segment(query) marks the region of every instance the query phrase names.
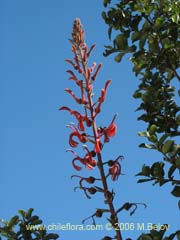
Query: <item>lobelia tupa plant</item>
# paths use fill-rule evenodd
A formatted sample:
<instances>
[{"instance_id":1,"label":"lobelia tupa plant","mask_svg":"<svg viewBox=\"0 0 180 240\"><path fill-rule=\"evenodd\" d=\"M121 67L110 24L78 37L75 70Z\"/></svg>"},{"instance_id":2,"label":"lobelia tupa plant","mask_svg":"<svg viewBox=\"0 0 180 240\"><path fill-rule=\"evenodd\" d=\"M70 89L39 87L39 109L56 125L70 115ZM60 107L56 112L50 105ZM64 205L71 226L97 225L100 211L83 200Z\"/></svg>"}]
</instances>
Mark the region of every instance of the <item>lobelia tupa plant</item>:
<instances>
[{"instance_id":1,"label":"lobelia tupa plant","mask_svg":"<svg viewBox=\"0 0 180 240\"><path fill-rule=\"evenodd\" d=\"M103 161L102 152L106 143L109 143L110 139L116 135L117 129L115 122L117 114L115 114L107 127L99 127L97 121L97 117L101 112L102 106L106 99L107 90L112 80L107 80L104 87L101 91L100 97L94 100L93 85L102 66L102 64L96 64L95 62L88 68L88 60L95 46L94 44L88 49L85 41L83 28L80 19L76 18L73 25L72 38L69 40L72 48L72 52L74 56L73 60L69 59L65 60L70 64L74 71L70 70L66 71L70 75L69 79L75 83L79 90L80 97L76 95L71 89L67 88L65 90L73 99L77 103L78 107L81 106L82 110L81 112L72 109L66 106L61 107L59 110L64 110L69 112L76 120L76 124L71 123L67 126L71 131L69 138L69 145L73 148L77 148L81 143L82 149L86 151L82 157L72 149L68 149L67 152L71 152L73 156L72 164L76 171L81 171L83 167L91 171L97 167L99 174L98 178L92 175L84 177L77 175L73 175L72 178L79 178L79 185L75 189L79 189L83 191L85 195L88 199L99 191L104 197L106 207L105 209L99 208L89 217L83 220L83 223L91 217L94 225L96 216L98 218L102 217L104 213L109 215L107 219L115 232L115 237L105 236L102 240L108 240L113 239L122 240L122 237L118 222L118 215L120 211L133 209L130 214L132 215L135 211L137 207L137 203L130 203L126 202L123 206L116 210L113 202L115 193L108 185L108 178L111 178L112 182L117 180L121 174L121 166L120 161L124 157L120 155L113 160ZM96 185L97 181L100 185Z\"/></svg>"}]
</instances>

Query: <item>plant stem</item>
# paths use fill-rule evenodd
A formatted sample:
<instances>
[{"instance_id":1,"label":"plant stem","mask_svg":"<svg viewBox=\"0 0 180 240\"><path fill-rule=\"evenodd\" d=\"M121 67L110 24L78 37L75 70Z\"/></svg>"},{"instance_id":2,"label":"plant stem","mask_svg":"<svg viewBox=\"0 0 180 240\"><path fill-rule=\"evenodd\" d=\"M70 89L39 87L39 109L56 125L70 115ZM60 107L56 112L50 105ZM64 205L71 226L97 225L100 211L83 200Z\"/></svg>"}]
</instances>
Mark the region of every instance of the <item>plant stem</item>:
<instances>
[{"instance_id":1,"label":"plant stem","mask_svg":"<svg viewBox=\"0 0 180 240\"><path fill-rule=\"evenodd\" d=\"M105 199L107 202L111 215L112 216L116 219L115 222L116 224L117 222L116 229L115 228L117 240L122 240L122 237L120 229L117 228L118 224L118 218L113 205L112 197L108 195L108 192L110 192L108 188L108 186L104 170L102 158L101 153L99 153L97 154L98 162L98 166L102 182L104 191L104 195ZM94 106L92 98L91 92L87 91L87 92L89 107L91 115L92 125L93 133L95 141L97 140L97 131L96 120L94 114ZM87 70L85 64L84 65L82 61L83 66L84 76L86 83L86 88L90 79L87 79Z\"/></svg>"},{"instance_id":2,"label":"plant stem","mask_svg":"<svg viewBox=\"0 0 180 240\"><path fill-rule=\"evenodd\" d=\"M112 199L107 193L109 192L108 187L107 180L106 182L106 177L104 171L102 159L102 157L100 153L98 155L98 165L101 177L104 190L104 196L109 206L109 209L111 213L111 215L115 217L116 219L117 226L116 227L118 226L118 218L116 213L114 207L112 200ZM122 240L122 237L120 229L115 229L116 233L117 240Z\"/></svg>"}]
</instances>

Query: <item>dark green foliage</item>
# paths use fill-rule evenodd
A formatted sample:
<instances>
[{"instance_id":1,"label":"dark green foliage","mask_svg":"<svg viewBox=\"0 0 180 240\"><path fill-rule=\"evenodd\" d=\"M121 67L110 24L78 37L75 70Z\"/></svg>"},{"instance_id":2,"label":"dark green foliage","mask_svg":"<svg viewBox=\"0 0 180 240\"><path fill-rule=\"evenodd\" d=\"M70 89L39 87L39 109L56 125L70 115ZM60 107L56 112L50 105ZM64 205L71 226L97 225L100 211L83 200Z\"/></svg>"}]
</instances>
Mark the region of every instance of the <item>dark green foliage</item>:
<instances>
[{"instance_id":1,"label":"dark green foliage","mask_svg":"<svg viewBox=\"0 0 180 240\"><path fill-rule=\"evenodd\" d=\"M138 88L134 93L133 97L140 100L140 104L136 111L141 111L141 115L137 119L143 121L147 124L147 128L144 132L140 132L139 135L145 137L148 142L140 144L140 147L155 150L162 153L163 158L161 164L158 161L151 166L143 166L141 173L137 175L147 177L147 179L141 179L137 182L144 182L153 180L154 184L159 183L160 186L168 182L176 186L180 185L179 175L180 165L180 146L178 140L180 133L180 107L175 100L179 97L180 92L177 88L177 84L180 80L179 70L180 64L180 0L121 0L117 1L104 1L104 6L107 7L107 12L103 12L102 16L105 22L109 27L108 34L110 39L114 37L112 46L105 46L104 56L108 56L115 52L115 61L120 62L125 54L131 55L130 59L133 65L133 72L139 77L140 81ZM172 194L177 196L178 194L172 190Z\"/></svg>"},{"instance_id":2,"label":"dark green foliage","mask_svg":"<svg viewBox=\"0 0 180 240\"><path fill-rule=\"evenodd\" d=\"M165 231L167 230L160 230L159 231L155 230L151 230L149 234L143 234L136 240L171 240L175 239L174 240L178 239L179 240L180 238L180 231L176 231L175 233L171 234L167 237L164 237ZM162 228L164 229L164 228L166 229L166 226L169 227L167 226L169 225L165 225L166 224L162 225Z\"/></svg>"},{"instance_id":3,"label":"dark green foliage","mask_svg":"<svg viewBox=\"0 0 180 240\"><path fill-rule=\"evenodd\" d=\"M160 161L153 162L151 166L143 165L141 170L137 175L139 178L138 183L151 182L160 186L170 182L172 186L171 194L176 198L180 198L180 181L179 177L180 171L180 144L179 140L180 132L180 108L179 101L180 91L177 87L180 81L180 74L179 70L180 64L180 0L120 0L118 1L104 1L104 6L107 7L107 11L102 13L102 17L109 28L108 33L109 39L113 38L112 45L105 46L104 57L115 53L115 62L121 62L123 56L127 55L133 64L133 71L135 75L140 81L138 88L133 95L134 98L139 100L140 104L136 111L140 111L141 115L137 119L143 121L148 125L143 132L139 132L139 136L145 137L146 141L140 144L139 147L149 150L154 150L160 153L162 157ZM137 240L171 240L180 239L180 230L165 237L164 235L165 231L153 229L150 233L141 235ZM180 200L178 200L178 207L180 210Z\"/></svg>"},{"instance_id":4,"label":"dark green foliage","mask_svg":"<svg viewBox=\"0 0 180 240\"><path fill-rule=\"evenodd\" d=\"M174 195L176 197L180 197L180 186L175 186L172 192L171 191L172 195Z\"/></svg>"},{"instance_id":5,"label":"dark green foliage","mask_svg":"<svg viewBox=\"0 0 180 240\"><path fill-rule=\"evenodd\" d=\"M42 221L38 216L34 215L32 215L33 209L34 208L29 208L26 213L24 210L19 210L18 212L20 216L17 215L13 217L8 221L5 221L1 219L0 220L0 240L2 239L1 236L2 237L8 240L24 240L22 239L29 240L47 240L58 239L59 236L56 234L50 233L52 234L48 234L45 227L42 223Z\"/></svg>"}]
</instances>

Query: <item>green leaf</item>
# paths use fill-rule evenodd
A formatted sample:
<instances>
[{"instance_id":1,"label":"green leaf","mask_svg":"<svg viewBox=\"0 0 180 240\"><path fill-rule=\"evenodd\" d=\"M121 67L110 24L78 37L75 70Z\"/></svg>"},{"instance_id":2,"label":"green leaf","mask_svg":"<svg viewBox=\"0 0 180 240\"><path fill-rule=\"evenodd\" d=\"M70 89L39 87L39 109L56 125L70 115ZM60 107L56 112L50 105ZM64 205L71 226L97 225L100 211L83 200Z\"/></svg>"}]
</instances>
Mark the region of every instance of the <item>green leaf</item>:
<instances>
[{"instance_id":1,"label":"green leaf","mask_svg":"<svg viewBox=\"0 0 180 240\"><path fill-rule=\"evenodd\" d=\"M180 199L178 202L178 207L180 211Z\"/></svg>"},{"instance_id":2,"label":"green leaf","mask_svg":"<svg viewBox=\"0 0 180 240\"><path fill-rule=\"evenodd\" d=\"M24 219L25 215L25 211L23 210L19 210L18 212Z\"/></svg>"},{"instance_id":3,"label":"green leaf","mask_svg":"<svg viewBox=\"0 0 180 240\"><path fill-rule=\"evenodd\" d=\"M38 219L37 220L31 221L32 226L33 225L37 225L42 224L42 220Z\"/></svg>"},{"instance_id":4,"label":"green leaf","mask_svg":"<svg viewBox=\"0 0 180 240\"><path fill-rule=\"evenodd\" d=\"M178 166L176 167L180 169L180 157L175 160L175 165Z\"/></svg>"},{"instance_id":5,"label":"green leaf","mask_svg":"<svg viewBox=\"0 0 180 240\"><path fill-rule=\"evenodd\" d=\"M29 208L25 214L25 218L28 219L31 217L32 213L34 210L33 208Z\"/></svg>"},{"instance_id":6,"label":"green leaf","mask_svg":"<svg viewBox=\"0 0 180 240\"><path fill-rule=\"evenodd\" d=\"M147 234L142 234L139 239L142 240L154 240Z\"/></svg>"},{"instance_id":7,"label":"green leaf","mask_svg":"<svg viewBox=\"0 0 180 240\"><path fill-rule=\"evenodd\" d=\"M147 137L147 132L138 132L138 136Z\"/></svg>"},{"instance_id":8,"label":"green leaf","mask_svg":"<svg viewBox=\"0 0 180 240\"><path fill-rule=\"evenodd\" d=\"M176 118L176 121L179 126L180 124L180 116L179 114Z\"/></svg>"},{"instance_id":9,"label":"green leaf","mask_svg":"<svg viewBox=\"0 0 180 240\"><path fill-rule=\"evenodd\" d=\"M159 145L161 145L166 139L169 135L170 134L166 134L162 135L162 136L159 140Z\"/></svg>"},{"instance_id":10,"label":"green leaf","mask_svg":"<svg viewBox=\"0 0 180 240\"><path fill-rule=\"evenodd\" d=\"M152 135L148 137L148 140L154 143L158 142L157 141L157 136L156 135Z\"/></svg>"},{"instance_id":11,"label":"green leaf","mask_svg":"<svg viewBox=\"0 0 180 240\"><path fill-rule=\"evenodd\" d=\"M162 17L158 17L155 22L156 27L158 27L163 24L164 20L164 18Z\"/></svg>"},{"instance_id":12,"label":"green leaf","mask_svg":"<svg viewBox=\"0 0 180 240\"><path fill-rule=\"evenodd\" d=\"M128 44L127 38L124 34L121 34L117 35L114 41L114 42L118 49L123 50L127 48Z\"/></svg>"},{"instance_id":13,"label":"green leaf","mask_svg":"<svg viewBox=\"0 0 180 240\"><path fill-rule=\"evenodd\" d=\"M140 91L135 91L133 95L134 98L136 99L141 98L142 93L138 92Z\"/></svg>"},{"instance_id":14,"label":"green leaf","mask_svg":"<svg viewBox=\"0 0 180 240\"><path fill-rule=\"evenodd\" d=\"M138 146L141 148L154 149L156 149L156 146L153 144L145 144L143 143Z\"/></svg>"},{"instance_id":15,"label":"green leaf","mask_svg":"<svg viewBox=\"0 0 180 240\"><path fill-rule=\"evenodd\" d=\"M178 90L178 94L180 97L180 90Z\"/></svg>"},{"instance_id":16,"label":"green leaf","mask_svg":"<svg viewBox=\"0 0 180 240\"><path fill-rule=\"evenodd\" d=\"M149 134L152 135L156 133L157 127L155 124L152 124L149 129Z\"/></svg>"},{"instance_id":17,"label":"green leaf","mask_svg":"<svg viewBox=\"0 0 180 240\"><path fill-rule=\"evenodd\" d=\"M104 3L104 7L107 7L108 4L110 4L111 0L104 0L103 5Z\"/></svg>"},{"instance_id":18,"label":"green leaf","mask_svg":"<svg viewBox=\"0 0 180 240\"><path fill-rule=\"evenodd\" d=\"M175 186L171 193L172 195L176 197L180 197L180 186Z\"/></svg>"},{"instance_id":19,"label":"green leaf","mask_svg":"<svg viewBox=\"0 0 180 240\"><path fill-rule=\"evenodd\" d=\"M29 223L31 223L33 225L41 224L42 222L39 218L39 217L35 215L33 216L29 219ZM41 221L41 223L38 222Z\"/></svg>"},{"instance_id":20,"label":"green leaf","mask_svg":"<svg viewBox=\"0 0 180 240\"><path fill-rule=\"evenodd\" d=\"M162 162L156 162L152 165L151 170L151 174L152 176L162 178L164 175L165 174L164 171L163 166L164 168L164 163Z\"/></svg>"},{"instance_id":21,"label":"green leaf","mask_svg":"<svg viewBox=\"0 0 180 240\"><path fill-rule=\"evenodd\" d=\"M18 223L19 219L19 217L17 216L13 216L15 217L12 217L8 223L8 227L12 228L13 227Z\"/></svg>"},{"instance_id":22,"label":"green leaf","mask_svg":"<svg viewBox=\"0 0 180 240\"><path fill-rule=\"evenodd\" d=\"M179 240L180 240L180 230L176 232L177 238Z\"/></svg>"},{"instance_id":23,"label":"green leaf","mask_svg":"<svg viewBox=\"0 0 180 240\"><path fill-rule=\"evenodd\" d=\"M165 49L170 49L174 47L174 43L165 43L164 46Z\"/></svg>"},{"instance_id":24,"label":"green leaf","mask_svg":"<svg viewBox=\"0 0 180 240\"><path fill-rule=\"evenodd\" d=\"M48 240L52 239L56 239L60 236L57 234L50 233L52 234L48 234L45 239Z\"/></svg>"},{"instance_id":25,"label":"green leaf","mask_svg":"<svg viewBox=\"0 0 180 240\"><path fill-rule=\"evenodd\" d=\"M114 60L117 62L120 62L121 61L123 56L124 56L124 53L119 53L119 54L115 56Z\"/></svg>"},{"instance_id":26,"label":"green leaf","mask_svg":"<svg viewBox=\"0 0 180 240\"><path fill-rule=\"evenodd\" d=\"M145 182L152 181L154 179L140 179L136 182L139 183L144 183Z\"/></svg>"},{"instance_id":27,"label":"green leaf","mask_svg":"<svg viewBox=\"0 0 180 240\"><path fill-rule=\"evenodd\" d=\"M151 171L150 167L148 166L143 165L142 170L142 175L147 176L149 176Z\"/></svg>"},{"instance_id":28,"label":"green leaf","mask_svg":"<svg viewBox=\"0 0 180 240\"><path fill-rule=\"evenodd\" d=\"M142 30L140 39L139 43L139 47L141 50L145 47L144 46L147 39L147 34L143 31Z\"/></svg>"},{"instance_id":29,"label":"green leaf","mask_svg":"<svg viewBox=\"0 0 180 240\"><path fill-rule=\"evenodd\" d=\"M171 151L174 144L174 140L168 140L163 144L162 148L162 152L165 154Z\"/></svg>"},{"instance_id":30,"label":"green leaf","mask_svg":"<svg viewBox=\"0 0 180 240\"><path fill-rule=\"evenodd\" d=\"M176 235L176 233L172 233L174 234L170 234L170 236L162 240L173 240Z\"/></svg>"},{"instance_id":31,"label":"green leaf","mask_svg":"<svg viewBox=\"0 0 180 240\"><path fill-rule=\"evenodd\" d=\"M159 237L162 238L167 230L169 229L170 225L168 224L163 224L163 229L164 227L163 231L162 229L157 233L159 233Z\"/></svg>"},{"instance_id":32,"label":"green leaf","mask_svg":"<svg viewBox=\"0 0 180 240\"><path fill-rule=\"evenodd\" d=\"M172 17L172 21L177 24L178 24L180 18L178 13L175 13Z\"/></svg>"},{"instance_id":33,"label":"green leaf","mask_svg":"<svg viewBox=\"0 0 180 240\"><path fill-rule=\"evenodd\" d=\"M174 77L174 72L170 70L168 71L167 80L171 81L170 80Z\"/></svg>"},{"instance_id":34,"label":"green leaf","mask_svg":"<svg viewBox=\"0 0 180 240\"><path fill-rule=\"evenodd\" d=\"M108 30L108 36L111 41L112 28L112 26L110 26Z\"/></svg>"},{"instance_id":35,"label":"green leaf","mask_svg":"<svg viewBox=\"0 0 180 240\"><path fill-rule=\"evenodd\" d=\"M169 168L168 173L168 178L172 178L172 175L176 169L176 167L177 166L173 165Z\"/></svg>"},{"instance_id":36,"label":"green leaf","mask_svg":"<svg viewBox=\"0 0 180 240\"><path fill-rule=\"evenodd\" d=\"M137 31L136 31L134 32L133 33L131 38L133 43L134 42L137 41L140 37L141 33Z\"/></svg>"}]
</instances>

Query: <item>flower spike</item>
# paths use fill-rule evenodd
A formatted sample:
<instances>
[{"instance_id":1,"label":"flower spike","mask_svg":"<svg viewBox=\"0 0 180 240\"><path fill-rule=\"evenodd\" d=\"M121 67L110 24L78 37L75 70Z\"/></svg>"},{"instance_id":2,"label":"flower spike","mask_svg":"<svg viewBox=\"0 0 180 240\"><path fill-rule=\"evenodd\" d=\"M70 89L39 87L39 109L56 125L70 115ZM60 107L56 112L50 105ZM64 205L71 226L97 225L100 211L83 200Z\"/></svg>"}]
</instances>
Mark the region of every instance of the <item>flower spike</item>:
<instances>
[{"instance_id":1,"label":"flower spike","mask_svg":"<svg viewBox=\"0 0 180 240\"><path fill-rule=\"evenodd\" d=\"M99 175L97 178L85 175L85 177L74 175L71 178L75 177L79 179L79 185L73 189L81 189L89 200L93 194L100 192L104 197L104 202L108 207L105 209L98 208L96 212L91 216L94 222L94 217L102 217L103 212L110 214L109 221L114 227L118 222L118 217L113 202L115 195L114 191L109 189L108 177L111 177L112 181L116 181L121 174L121 166L119 162L122 156L120 156L114 160L109 160L108 162L104 162L101 153L104 146L110 139L116 135L117 127L115 123L116 115L114 117L107 127L98 127L97 122L97 116L101 111L102 104L105 102L108 88L112 80L107 80L104 87L101 91L99 96L94 103L94 94L93 85L102 66L102 64L97 64L93 60L90 66L88 64L89 57L96 45L92 45L89 49L86 44L84 30L79 18L76 18L73 24L72 36L69 40L73 57L72 59L65 59L71 66L73 70L67 70L70 80L74 81L78 90L77 94L73 89L66 88L65 90L73 99L78 106L75 110L65 106L58 109L68 111L75 119L77 124L70 123L67 127L71 129L69 136L69 144L72 148L76 148L80 145L82 145L84 152L81 156L71 149L68 149L67 152L71 152L73 155L72 164L74 168L78 172L85 169L88 170L92 170L96 168ZM120 231L115 229L116 235L112 239L122 240ZM94 184L97 180L102 184L99 186L94 186L86 187L90 184ZM104 240L107 238L109 240L110 238L106 236Z\"/></svg>"}]
</instances>

